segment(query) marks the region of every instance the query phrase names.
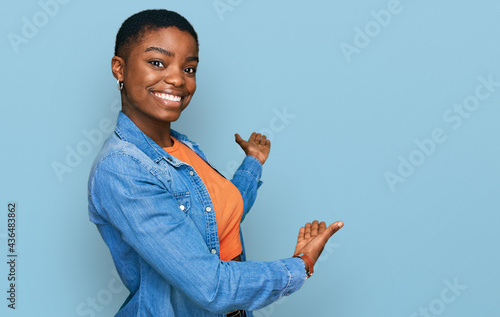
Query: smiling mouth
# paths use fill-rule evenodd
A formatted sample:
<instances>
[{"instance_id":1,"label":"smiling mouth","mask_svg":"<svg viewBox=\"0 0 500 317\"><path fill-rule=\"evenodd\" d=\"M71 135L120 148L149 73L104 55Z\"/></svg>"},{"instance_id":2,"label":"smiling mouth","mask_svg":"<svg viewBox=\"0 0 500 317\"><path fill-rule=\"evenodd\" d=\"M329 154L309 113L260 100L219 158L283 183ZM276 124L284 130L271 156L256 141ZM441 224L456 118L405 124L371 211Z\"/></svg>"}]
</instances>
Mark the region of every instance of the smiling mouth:
<instances>
[{"instance_id":1,"label":"smiling mouth","mask_svg":"<svg viewBox=\"0 0 500 317\"><path fill-rule=\"evenodd\" d=\"M163 100L173 101L176 102L180 102L182 98L181 96L178 96L170 94L155 92L153 92L154 95L159 98Z\"/></svg>"}]
</instances>

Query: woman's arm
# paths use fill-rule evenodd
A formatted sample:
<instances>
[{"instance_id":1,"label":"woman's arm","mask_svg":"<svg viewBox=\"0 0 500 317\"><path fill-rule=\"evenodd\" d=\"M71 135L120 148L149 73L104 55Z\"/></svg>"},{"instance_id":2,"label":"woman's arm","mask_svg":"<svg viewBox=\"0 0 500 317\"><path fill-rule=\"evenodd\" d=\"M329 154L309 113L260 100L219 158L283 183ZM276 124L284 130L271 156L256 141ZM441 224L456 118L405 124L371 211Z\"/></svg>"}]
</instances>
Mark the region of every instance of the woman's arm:
<instances>
[{"instance_id":1,"label":"woman's arm","mask_svg":"<svg viewBox=\"0 0 500 317\"><path fill-rule=\"evenodd\" d=\"M256 199L257 194L257 190L262 183L260 180L262 169L262 165L255 157L251 156L246 156L242 163L234 174L231 182L237 187L239 191L242 196L244 204L243 213L241 220L242 222L253 205Z\"/></svg>"},{"instance_id":2,"label":"woman's arm","mask_svg":"<svg viewBox=\"0 0 500 317\"><path fill-rule=\"evenodd\" d=\"M89 188L90 208L96 217L100 217L119 231L124 242L134 249L137 254L174 287L180 290L200 306L214 313L222 313L236 309L256 310L298 290L305 280L304 263L299 258L292 258L271 262L226 262L219 260L218 256L210 252L202 235L190 218L179 208L179 204L161 180L132 156L122 153L111 155L98 162L91 176Z\"/></svg>"},{"instance_id":3,"label":"woman's arm","mask_svg":"<svg viewBox=\"0 0 500 317\"><path fill-rule=\"evenodd\" d=\"M238 189L243 197L244 205L243 215L241 219L242 222L255 201L258 187L263 183L260 180L262 170L262 166L268 158L270 152L271 142L263 135L253 132L247 141L243 140L239 134L235 134L235 140L245 153L247 155L238 169L235 173L231 181Z\"/></svg>"}]
</instances>

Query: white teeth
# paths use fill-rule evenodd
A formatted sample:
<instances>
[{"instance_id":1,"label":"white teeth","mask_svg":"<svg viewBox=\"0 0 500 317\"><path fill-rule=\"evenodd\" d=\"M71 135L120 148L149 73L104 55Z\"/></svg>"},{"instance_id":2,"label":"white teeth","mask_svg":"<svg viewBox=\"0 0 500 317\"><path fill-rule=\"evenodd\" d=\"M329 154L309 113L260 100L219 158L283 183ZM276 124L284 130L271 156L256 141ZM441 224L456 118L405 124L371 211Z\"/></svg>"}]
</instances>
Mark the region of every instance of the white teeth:
<instances>
[{"instance_id":1,"label":"white teeth","mask_svg":"<svg viewBox=\"0 0 500 317\"><path fill-rule=\"evenodd\" d=\"M154 95L162 99L173 101L179 102L182 99L180 98L182 97L169 94L163 93L154 93Z\"/></svg>"}]
</instances>

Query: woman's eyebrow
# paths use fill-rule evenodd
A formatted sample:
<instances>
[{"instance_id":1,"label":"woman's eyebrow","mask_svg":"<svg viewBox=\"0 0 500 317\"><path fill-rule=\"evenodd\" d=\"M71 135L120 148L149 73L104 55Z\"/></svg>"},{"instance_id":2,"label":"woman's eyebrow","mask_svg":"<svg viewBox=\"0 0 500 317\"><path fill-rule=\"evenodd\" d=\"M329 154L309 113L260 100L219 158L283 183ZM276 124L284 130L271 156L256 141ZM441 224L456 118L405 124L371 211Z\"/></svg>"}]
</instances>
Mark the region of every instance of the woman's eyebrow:
<instances>
[{"instance_id":1,"label":"woman's eyebrow","mask_svg":"<svg viewBox=\"0 0 500 317\"><path fill-rule=\"evenodd\" d=\"M175 57L175 53L172 52L167 50L160 47L150 46L144 51L146 52L153 51L157 51L161 53L170 57ZM190 56L185 59L188 61L195 61L199 62L199 58L196 56Z\"/></svg>"},{"instance_id":2,"label":"woman's eyebrow","mask_svg":"<svg viewBox=\"0 0 500 317\"><path fill-rule=\"evenodd\" d=\"M158 47L151 46L146 49L145 52L153 51L157 51L161 53L170 57L174 57L175 55L174 53L162 48Z\"/></svg>"}]
</instances>

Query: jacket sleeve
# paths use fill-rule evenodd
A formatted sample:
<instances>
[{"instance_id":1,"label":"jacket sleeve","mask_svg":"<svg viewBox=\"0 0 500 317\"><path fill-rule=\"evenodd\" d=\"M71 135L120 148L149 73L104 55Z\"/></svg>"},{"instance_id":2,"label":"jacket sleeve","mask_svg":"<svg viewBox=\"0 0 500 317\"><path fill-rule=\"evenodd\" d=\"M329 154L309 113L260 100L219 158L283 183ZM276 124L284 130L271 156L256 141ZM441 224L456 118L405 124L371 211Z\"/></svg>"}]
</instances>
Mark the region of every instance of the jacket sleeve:
<instances>
[{"instance_id":1,"label":"jacket sleeve","mask_svg":"<svg viewBox=\"0 0 500 317\"><path fill-rule=\"evenodd\" d=\"M243 197L244 205L243 214L241 220L242 222L254 203L256 198L257 193L257 189L261 186L262 182L260 179L262 171L262 165L258 159L252 156L246 156L238 169L235 173L231 181L238 189Z\"/></svg>"},{"instance_id":2,"label":"jacket sleeve","mask_svg":"<svg viewBox=\"0 0 500 317\"><path fill-rule=\"evenodd\" d=\"M222 313L237 309L255 310L270 304L283 296L291 294L301 287L305 279L304 263L301 259L291 258L270 262L246 261L248 262L221 261L216 254L211 254L202 236L190 218L179 207L178 203L163 182L132 156L125 154L114 154L103 159L97 164L89 182L89 190L90 208L119 231L123 240L135 250L142 259L146 262L174 287L180 290L194 302L205 309L214 313ZM246 169L245 161L235 178L240 180L240 184L249 183L246 195L255 195L257 177L255 168Z\"/></svg>"}]
</instances>

